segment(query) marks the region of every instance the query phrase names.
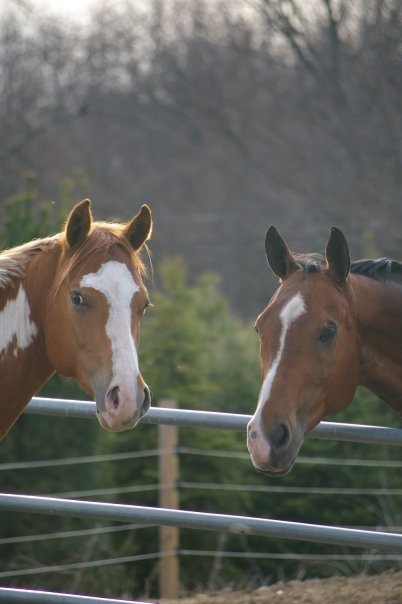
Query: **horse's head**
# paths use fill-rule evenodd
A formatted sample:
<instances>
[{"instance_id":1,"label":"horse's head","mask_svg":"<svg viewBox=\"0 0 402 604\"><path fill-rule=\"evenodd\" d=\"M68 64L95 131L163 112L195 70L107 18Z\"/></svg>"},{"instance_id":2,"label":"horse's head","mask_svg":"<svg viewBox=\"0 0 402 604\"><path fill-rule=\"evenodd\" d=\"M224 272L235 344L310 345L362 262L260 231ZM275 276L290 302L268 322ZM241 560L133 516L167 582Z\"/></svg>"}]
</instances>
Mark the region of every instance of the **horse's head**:
<instances>
[{"instance_id":1,"label":"horse's head","mask_svg":"<svg viewBox=\"0 0 402 604\"><path fill-rule=\"evenodd\" d=\"M140 373L138 361L139 328L140 320L149 303L148 295L142 280L144 267L137 253L151 234L152 222L150 209L145 204L131 221L125 224L98 223L92 221L89 201L85 200L74 208L59 239L60 251L54 287L50 292L45 320L45 334L47 354L54 369L64 376L74 377L88 394L96 400L98 419L104 428L114 431L119 431L132 428L150 407L150 392Z\"/></svg>"},{"instance_id":2,"label":"horse's head","mask_svg":"<svg viewBox=\"0 0 402 604\"><path fill-rule=\"evenodd\" d=\"M358 338L356 332L352 290L349 279L350 261L347 243L341 231L333 228L324 255L293 255L274 227L270 227L267 233L265 245L268 262L275 275L279 277L281 284L265 309L257 319L256 326L260 339L261 363L263 380L256 411L248 426L248 447L254 467L269 476L285 475L292 468L306 432L313 428L324 416L344 408L353 397L357 382L358 362Z\"/></svg>"}]
</instances>

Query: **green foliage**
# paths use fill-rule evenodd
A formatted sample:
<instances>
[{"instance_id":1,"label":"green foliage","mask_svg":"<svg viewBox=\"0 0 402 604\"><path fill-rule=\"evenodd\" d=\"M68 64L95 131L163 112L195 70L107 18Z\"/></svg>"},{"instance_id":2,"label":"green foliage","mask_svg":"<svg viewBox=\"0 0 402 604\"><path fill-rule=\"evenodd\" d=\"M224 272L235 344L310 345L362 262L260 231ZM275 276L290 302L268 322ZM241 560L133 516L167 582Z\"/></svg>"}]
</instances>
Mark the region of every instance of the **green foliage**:
<instances>
[{"instance_id":1,"label":"green foliage","mask_svg":"<svg viewBox=\"0 0 402 604\"><path fill-rule=\"evenodd\" d=\"M373 525L400 524L401 497L363 494L355 495L276 492L275 488L327 487L337 489L400 488L400 472L390 468L342 464L340 460L399 459L397 448L362 445L306 438L300 457L316 458L315 464L298 462L288 476L278 479L268 479L254 471L246 451L245 434L232 431L180 428L179 442L188 452L180 455L180 508L335 525ZM184 260L176 258L162 262L158 275L160 283L156 292L151 292L154 306L143 320L140 359L141 370L152 391L153 404L163 404L164 399L176 399L178 407L251 414L254 410L260 382L257 338L251 325L244 325L231 311L219 287L219 278L213 273L203 274L190 284ZM142 457L144 451L158 449L158 427L142 424L133 431L117 434L102 431L95 421L23 416L1 445L1 461L60 458L101 453L138 452L139 457L102 463L0 473L0 489L7 492L58 493L96 489L112 489L109 495L96 494L94 498L141 505L158 505L158 465L156 452ZM244 560L225 558L217 565L220 549L266 553L337 553L339 548L285 540L233 535L220 535L213 532L181 530L180 548L216 551L218 557L181 557L181 584L187 589L245 584L260 584L270 579L292 578L295 574L324 576L341 567L258 560L250 556ZM158 527L151 527L96 536L9 545L0 555L0 565L3 569L150 554L158 551ZM137 597L156 593L157 564L154 559L73 572L73 582L63 572L11 580L15 584L39 588L83 592L112 596ZM5 207L5 226L2 235L4 244L9 245L58 230L60 217L52 214L50 204L39 202L33 176L27 178L24 194L9 199ZM8 514L2 537L95 527L93 521ZM371 393L359 388L353 403L333 420L400 427L400 421ZM55 376L42 390L42 395L82 399L82 393L74 383ZM225 457L197 454L198 449L208 452L220 451L237 452L241 456ZM62 191L63 207L68 205L73 185L71 180ZM319 464L319 457L340 461L339 465ZM225 483L245 486L233 491L220 489ZM358 572L363 567L355 562L349 571ZM381 570L381 563L375 563L367 570Z\"/></svg>"},{"instance_id":2,"label":"green foliage","mask_svg":"<svg viewBox=\"0 0 402 604\"><path fill-rule=\"evenodd\" d=\"M362 237L362 258L376 258L380 256L376 243L374 230L370 228L363 230Z\"/></svg>"},{"instance_id":3,"label":"green foliage","mask_svg":"<svg viewBox=\"0 0 402 604\"><path fill-rule=\"evenodd\" d=\"M215 274L207 273L198 278L194 285L188 287L186 269L182 259L176 258L164 262L160 269L162 285L161 290L153 295L154 308L143 323L141 348L142 370L151 386L154 399L173 398L184 408L218 409L230 411L246 409L245 404L255 399L258 388L258 344L251 326L245 326L232 315L225 299L219 290L219 279Z\"/></svg>"},{"instance_id":4,"label":"green foliage","mask_svg":"<svg viewBox=\"0 0 402 604\"><path fill-rule=\"evenodd\" d=\"M41 200L37 188L37 179L34 172L26 172L24 179L24 186L22 192L14 194L4 201L3 224L0 234L0 247L12 247L29 241L33 239L47 236L58 232L73 202L78 201L81 192L85 186L85 176L78 170L75 175L64 180L61 184L57 201Z\"/></svg>"},{"instance_id":5,"label":"green foliage","mask_svg":"<svg viewBox=\"0 0 402 604\"><path fill-rule=\"evenodd\" d=\"M361 444L319 439L307 436L296 464L290 474L279 479L265 479L256 475L252 484L268 487L268 492L253 494L253 515L293 521L334 526L375 527L400 526L402 521L401 510L402 499L401 495L373 494L364 493L365 489L401 489L400 470L394 467L382 467L381 460L400 461L400 452L397 447ZM272 576L277 580L286 578L290 579L300 575L308 577L325 576L338 572L350 573L369 572L381 572L388 564L379 560L368 563L361 562L299 563L292 561L278 563L268 560L257 564L262 576ZM395 427L401 427L400 419L381 401L369 391L359 387L352 403L341 413L325 419L329 421ZM250 551L279 553L322 554L357 554L360 550L278 539L272 540L244 537ZM302 488L333 488L333 493L319 494L303 492L274 493L275 488ZM349 489L360 491L354 494L341 493ZM303 463L303 458L310 458L312 463ZM320 457L328 461L320 464Z\"/></svg>"}]
</instances>

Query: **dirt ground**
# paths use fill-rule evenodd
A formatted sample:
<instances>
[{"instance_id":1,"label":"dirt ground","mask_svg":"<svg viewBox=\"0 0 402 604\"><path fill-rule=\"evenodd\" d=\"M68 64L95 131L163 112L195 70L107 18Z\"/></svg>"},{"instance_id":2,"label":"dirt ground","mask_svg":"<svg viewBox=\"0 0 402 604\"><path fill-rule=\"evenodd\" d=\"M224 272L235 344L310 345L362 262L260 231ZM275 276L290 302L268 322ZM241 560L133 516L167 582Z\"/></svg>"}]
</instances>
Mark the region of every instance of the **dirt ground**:
<instances>
[{"instance_id":1,"label":"dirt ground","mask_svg":"<svg viewBox=\"0 0 402 604\"><path fill-rule=\"evenodd\" d=\"M160 604L315 604L402 604L402 571L388 572L379 575L372 576L338 577L301 581L291 581L287 583L277 583L267 587L263 587L251 592L235 592L228 590L206 594L198 594L191 597L184 597L178 600L163 600Z\"/></svg>"}]
</instances>

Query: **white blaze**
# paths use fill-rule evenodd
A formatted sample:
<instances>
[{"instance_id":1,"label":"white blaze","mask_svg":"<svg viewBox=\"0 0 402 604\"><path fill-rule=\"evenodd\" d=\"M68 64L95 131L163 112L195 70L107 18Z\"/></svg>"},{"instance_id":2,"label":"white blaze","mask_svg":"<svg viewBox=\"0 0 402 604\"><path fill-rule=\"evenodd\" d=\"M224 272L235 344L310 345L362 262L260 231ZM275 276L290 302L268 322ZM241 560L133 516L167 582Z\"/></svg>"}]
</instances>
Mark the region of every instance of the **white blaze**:
<instances>
[{"instance_id":1,"label":"white blaze","mask_svg":"<svg viewBox=\"0 0 402 604\"><path fill-rule=\"evenodd\" d=\"M109 314L106 325L106 333L111 343L113 375L112 380L118 376L120 382L134 386L136 377L139 372L138 356L131 330L131 305L133 297L140 289L126 265L116 261L110 261L103 264L97 272L85 275L79 284L83 287L90 287L99 291L105 296L109 306Z\"/></svg>"},{"instance_id":2,"label":"white blaze","mask_svg":"<svg viewBox=\"0 0 402 604\"><path fill-rule=\"evenodd\" d=\"M263 435L261 429L261 415L263 406L269 398L277 371L280 364L285 344L286 336L290 326L299 317L306 312L304 301L300 293L298 293L288 301L282 309L279 316L282 326L277 353L264 379L260 392L257 407L254 415L249 424L249 433L256 432L253 439L249 440L249 444L253 449L252 455L261 456L263 458L268 458L270 448Z\"/></svg>"},{"instance_id":3,"label":"white blaze","mask_svg":"<svg viewBox=\"0 0 402 604\"><path fill-rule=\"evenodd\" d=\"M0 312L0 354L6 351L7 347L15 340L14 352L14 356L17 356L18 352L28 347L31 343L38 332L37 326L30 318L30 309L24 288L21 284L16 299L9 300Z\"/></svg>"},{"instance_id":4,"label":"white blaze","mask_svg":"<svg viewBox=\"0 0 402 604\"><path fill-rule=\"evenodd\" d=\"M299 292L285 305L280 314L280 318L282 326L279 343L279 347L274 360L264 380L260 393L257 409L269 398L270 394L277 370L279 366L283 352L287 332L291 324L300 316L305 312L305 305L302 297Z\"/></svg>"}]
</instances>

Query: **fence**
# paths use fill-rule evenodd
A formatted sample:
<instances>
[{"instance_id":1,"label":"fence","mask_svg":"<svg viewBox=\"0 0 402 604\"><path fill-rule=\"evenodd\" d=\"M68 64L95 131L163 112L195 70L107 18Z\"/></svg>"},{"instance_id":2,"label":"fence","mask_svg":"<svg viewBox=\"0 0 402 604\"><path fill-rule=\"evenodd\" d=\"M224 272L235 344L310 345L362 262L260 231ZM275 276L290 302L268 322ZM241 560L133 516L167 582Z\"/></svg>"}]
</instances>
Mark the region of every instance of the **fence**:
<instances>
[{"instance_id":1,"label":"fence","mask_svg":"<svg viewBox=\"0 0 402 604\"><path fill-rule=\"evenodd\" d=\"M153 407L141 421L143 423L161 424L233 430L244 430L252 416L240 414L198 411L179 409L166 409ZM322 422L309 433L310 437L322 439L332 439L360 443L402 446L402 429L331 422ZM33 398L24 413L49 415L65 417L92 418L96 416L96 407L95 402L58 399L37 398Z\"/></svg>"},{"instance_id":2,"label":"fence","mask_svg":"<svg viewBox=\"0 0 402 604\"><path fill-rule=\"evenodd\" d=\"M402 552L402 535L398 534L299 523L232 515L210 514L173 509L103 503L66 499L6 494L0 494L0 509L6 510L124 522L131 522L247 534L365 548L383 549L394 552ZM152 408L142 421L148 423L217 428L233 430L244 430L251 417L244 415L157 408ZM311 437L366 443L402 446L402 430L398 429L327 422L323 422L310 433ZM95 403L89 402L36 398L27 406L26 413L69 417L95 417ZM75 604L88 602L108 604L124 604L128 601L57 594L0 588L0 601L17 602L45 602Z\"/></svg>"},{"instance_id":3,"label":"fence","mask_svg":"<svg viewBox=\"0 0 402 604\"><path fill-rule=\"evenodd\" d=\"M40 591L27 590L23 589L3 588L0 587L0 602L10 603L35 604L147 604L143 602L128 601L126 600L82 596Z\"/></svg>"}]
</instances>

